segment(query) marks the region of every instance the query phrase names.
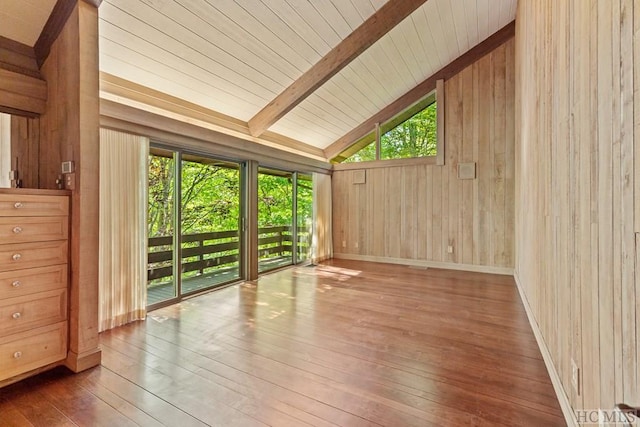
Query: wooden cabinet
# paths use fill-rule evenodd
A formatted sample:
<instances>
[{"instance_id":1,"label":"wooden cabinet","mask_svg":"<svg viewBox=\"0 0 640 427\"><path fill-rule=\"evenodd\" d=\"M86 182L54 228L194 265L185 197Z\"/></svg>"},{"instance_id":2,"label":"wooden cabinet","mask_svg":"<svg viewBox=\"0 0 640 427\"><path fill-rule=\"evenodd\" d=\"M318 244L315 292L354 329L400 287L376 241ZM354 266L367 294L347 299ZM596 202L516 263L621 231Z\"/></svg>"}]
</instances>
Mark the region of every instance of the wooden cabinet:
<instances>
[{"instance_id":1,"label":"wooden cabinet","mask_svg":"<svg viewBox=\"0 0 640 427\"><path fill-rule=\"evenodd\" d=\"M0 384L38 369L63 363L67 356L68 328L68 270L69 198L64 192L45 191L41 194L25 194L18 192L0 192Z\"/></svg>"}]
</instances>

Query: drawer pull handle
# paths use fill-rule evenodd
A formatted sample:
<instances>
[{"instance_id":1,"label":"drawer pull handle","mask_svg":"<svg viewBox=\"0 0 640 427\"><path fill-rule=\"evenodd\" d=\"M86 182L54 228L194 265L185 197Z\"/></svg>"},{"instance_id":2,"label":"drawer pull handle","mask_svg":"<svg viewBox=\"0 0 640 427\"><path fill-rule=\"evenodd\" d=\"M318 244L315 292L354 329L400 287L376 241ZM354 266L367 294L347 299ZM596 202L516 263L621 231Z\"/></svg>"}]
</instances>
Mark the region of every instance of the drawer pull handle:
<instances>
[{"instance_id":1,"label":"drawer pull handle","mask_svg":"<svg viewBox=\"0 0 640 427\"><path fill-rule=\"evenodd\" d=\"M22 357L22 352L18 351L17 351L13 354L13 358L16 359L18 359Z\"/></svg>"},{"instance_id":2,"label":"drawer pull handle","mask_svg":"<svg viewBox=\"0 0 640 427\"><path fill-rule=\"evenodd\" d=\"M23 207L23 204L21 202L17 202L14 204L14 208L19 209Z\"/></svg>"},{"instance_id":3,"label":"drawer pull handle","mask_svg":"<svg viewBox=\"0 0 640 427\"><path fill-rule=\"evenodd\" d=\"M21 259L22 255L18 253L17 253L13 255L12 258L15 261L17 261Z\"/></svg>"},{"instance_id":4,"label":"drawer pull handle","mask_svg":"<svg viewBox=\"0 0 640 427\"><path fill-rule=\"evenodd\" d=\"M16 320L20 319L21 318L21 314L20 312L16 312L12 314L12 318Z\"/></svg>"},{"instance_id":5,"label":"drawer pull handle","mask_svg":"<svg viewBox=\"0 0 640 427\"><path fill-rule=\"evenodd\" d=\"M15 280L17 281L12 282L12 286L15 288L19 287L21 286L21 282L19 280Z\"/></svg>"},{"instance_id":6,"label":"drawer pull handle","mask_svg":"<svg viewBox=\"0 0 640 427\"><path fill-rule=\"evenodd\" d=\"M23 231L22 227L17 226L13 228L13 232L14 234L18 234L22 232Z\"/></svg>"}]
</instances>

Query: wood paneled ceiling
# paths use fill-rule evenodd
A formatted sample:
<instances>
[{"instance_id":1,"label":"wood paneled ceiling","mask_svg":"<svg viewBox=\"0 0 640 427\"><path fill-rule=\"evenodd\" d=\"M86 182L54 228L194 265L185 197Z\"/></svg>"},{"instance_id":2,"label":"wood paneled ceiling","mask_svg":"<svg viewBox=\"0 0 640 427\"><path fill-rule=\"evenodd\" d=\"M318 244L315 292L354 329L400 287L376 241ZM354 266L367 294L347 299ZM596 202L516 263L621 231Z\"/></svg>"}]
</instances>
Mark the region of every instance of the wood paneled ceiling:
<instances>
[{"instance_id":1,"label":"wood paneled ceiling","mask_svg":"<svg viewBox=\"0 0 640 427\"><path fill-rule=\"evenodd\" d=\"M34 46L40 35L56 3L56 0L0 0L0 36L19 42L30 47Z\"/></svg>"},{"instance_id":2,"label":"wood paneled ceiling","mask_svg":"<svg viewBox=\"0 0 640 427\"><path fill-rule=\"evenodd\" d=\"M100 67L102 72L247 122L384 5L384 0L104 0L100 8ZM321 149L325 148L421 82L513 20L515 16L516 0L429 0L271 126L269 130Z\"/></svg>"}]
</instances>

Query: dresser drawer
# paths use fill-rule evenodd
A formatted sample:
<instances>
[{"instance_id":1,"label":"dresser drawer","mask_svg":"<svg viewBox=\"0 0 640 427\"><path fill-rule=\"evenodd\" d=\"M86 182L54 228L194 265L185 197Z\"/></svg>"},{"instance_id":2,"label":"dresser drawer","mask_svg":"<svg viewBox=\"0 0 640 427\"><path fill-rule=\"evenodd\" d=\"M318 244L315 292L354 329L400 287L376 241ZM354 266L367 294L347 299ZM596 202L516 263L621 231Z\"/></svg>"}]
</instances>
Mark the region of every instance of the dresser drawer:
<instances>
[{"instance_id":1,"label":"dresser drawer","mask_svg":"<svg viewBox=\"0 0 640 427\"><path fill-rule=\"evenodd\" d=\"M66 288L34 294L0 300L0 336L3 336L20 332L30 329L66 320L67 314L67 293Z\"/></svg>"},{"instance_id":2,"label":"dresser drawer","mask_svg":"<svg viewBox=\"0 0 640 427\"><path fill-rule=\"evenodd\" d=\"M14 194L0 194L0 216L67 216L69 212L69 198L65 196L22 195Z\"/></svg>"},{"instance_id":3,"label":"dresser drawer","mask_svg":"<svg viewBox=\"0 0 640 427\"><path fill-rule=\"evenodd\" d=\"M68 255L68 245L66 240L62 241L58 241L30 243L0 245L0 272L14 270L61 264L67 263Z\"/></svg>"},{"instance_id":4,"label":"dresser drawer","mask_svg":"<svg viewBox=\"0 0 640 427\"><path fill-rule=\"evenodd\" d=\"M65 263L61 265L11 271L0 273L0 300L4 299L53 290L67 288L68 267Z\"/></svg>"},{"instance_id":5,"label":"dresser drawer","mask_svg":"<svg viewBox=\"0 0 640 427\"><path fill-rule=\"evenodd\" d=\"M68 217L63 216L53 217L0 217L0 242L5 243L15 243L34 242L58 240L63 240L67 239L68 233Z\"/></svg>"},{"instance_id":6,"label":"dresser drawer","mask_svg":"<svg viewBox=\"0 0 640 427\"><path fill-rule=\"evenodd\" d=\"M67 354L67 322L62 322L55 324L35 329L22 333L0 338L0 381L25 372L65 359Z\"/></svg>"}]
</instances>

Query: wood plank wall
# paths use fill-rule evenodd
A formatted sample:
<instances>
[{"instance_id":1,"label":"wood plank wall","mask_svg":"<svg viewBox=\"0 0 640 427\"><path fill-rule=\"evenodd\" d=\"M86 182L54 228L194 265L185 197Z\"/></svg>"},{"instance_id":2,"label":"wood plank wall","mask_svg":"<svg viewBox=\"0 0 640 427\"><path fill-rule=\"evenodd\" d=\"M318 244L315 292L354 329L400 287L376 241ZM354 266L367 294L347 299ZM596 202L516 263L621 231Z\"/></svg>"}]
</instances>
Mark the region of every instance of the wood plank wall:
<instances>
[{"instance_id":1,"label":"wood plank wall","mask_svg":"<svg viewBox=\"0 0 640 427\"><path fill-rule=\"evenodd\" d=\"M514 259L514 108L515 94L514 71L514 39L511 39L458 74L445 82L445 146L446 162L444 166L429 164L400 166L366 169L366 184L353 184L353 179L361 170L335 170L333 176L333 214L334 256L406 263L441 263L460 268L492 271L493 266L505 272L512 271ZM472 180L457 179L458 162L477 162L477 178ZM453 254L446 253L449 245L453 246Z\"/></svg>"},{"instance_id":2,"label":"wood plank wall","mask_svg":"<svg viewBox=\"0 0 640 427\"><path fill-rule=\"evenodd\" d=\"M636 269L639 242L638 216L634 219L634 188L640 184L634 173L634 162L639 162L640 108L640 3L633 0L519 0L516 21L516 243L516 277L529 305L553 363L552 378L556 373L572 409L611 409L618 402L640 405L640 290ZM579 392L573 385L572 359L580 370Z\"/></svg>"}]
</instances>

